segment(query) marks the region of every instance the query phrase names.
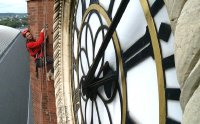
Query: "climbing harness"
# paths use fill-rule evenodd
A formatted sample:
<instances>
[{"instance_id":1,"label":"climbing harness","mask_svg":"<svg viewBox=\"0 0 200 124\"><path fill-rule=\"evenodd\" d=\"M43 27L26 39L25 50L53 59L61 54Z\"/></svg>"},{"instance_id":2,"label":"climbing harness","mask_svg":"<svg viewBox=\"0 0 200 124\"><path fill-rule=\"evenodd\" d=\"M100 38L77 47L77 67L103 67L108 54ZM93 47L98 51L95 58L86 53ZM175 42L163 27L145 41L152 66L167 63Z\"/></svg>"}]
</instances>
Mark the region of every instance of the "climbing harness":
<instances>
[{"instance_id":1,"label":"climbing harness","mask_svg":"<svg viewBox=\"0 0 200 124\"><path fill-rule=\"evenodd\" d=\"M39 75L38 72L38 68L42 68L43 67L43 63L44 61L42 57L38 57L38 54L36 54L35 60L36 74L37 79ZM42 53L42 50L39 52ZM42 49L42 48L41 47L41 49Z\"/></svg>"}]
</instances>

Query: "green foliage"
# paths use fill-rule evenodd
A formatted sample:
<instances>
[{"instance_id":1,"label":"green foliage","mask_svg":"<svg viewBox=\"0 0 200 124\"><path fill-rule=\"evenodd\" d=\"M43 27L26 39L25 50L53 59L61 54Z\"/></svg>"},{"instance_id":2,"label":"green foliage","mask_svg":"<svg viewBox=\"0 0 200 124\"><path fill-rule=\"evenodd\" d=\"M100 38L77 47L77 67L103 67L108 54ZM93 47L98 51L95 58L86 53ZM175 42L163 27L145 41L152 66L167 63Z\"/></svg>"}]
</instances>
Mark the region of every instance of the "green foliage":
<instances>
[{"instance_id":1,"label":"green foliage","mask_svg":"<svg viewBox=\"0 0 200 124\"><path fill-rule=\"evenodd\" d=\"M3 25L15 28L26 27L28 25L28 21L27 18L23 17L23 18L18 19L20 18L9 18L0 20L0 25Z\"/></svg>"}]
</instances>

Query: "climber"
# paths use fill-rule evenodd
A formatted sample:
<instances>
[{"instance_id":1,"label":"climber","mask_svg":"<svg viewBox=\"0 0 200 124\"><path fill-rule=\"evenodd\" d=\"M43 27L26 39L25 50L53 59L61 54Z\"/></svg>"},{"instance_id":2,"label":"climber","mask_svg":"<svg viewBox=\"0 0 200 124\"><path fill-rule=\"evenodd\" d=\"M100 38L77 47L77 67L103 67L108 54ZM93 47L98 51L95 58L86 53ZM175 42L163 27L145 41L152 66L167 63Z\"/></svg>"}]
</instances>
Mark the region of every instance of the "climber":
<instances>
[{"instance_id":1,"label":"climber","mask_svg":"<svg viewBox=\"0 0 200 124\"><path fill-rule=\"evenodd\" d=\"M43 44L45 40L44 41L45 34L44 30L45 31L44 27L40 32L39 37L36 41L33 36L27 27L26 30L25 28L22 32L22 34L26 39L26 47L30 55L31 56L33 57L36 65L36 77L38 77L38 68L41 68L43 66L44 58L43 60L44 54L42 49L43 45Z\"/></svg>"},{"instance_id":2,"label":"climber","mask_svg":"<svg viewBox=\"0 0 200 124\"><path fill-rule=\"evenodd\" d=\"M42 58L44 56L41 47L42 49L42 45L44 41L44 29L42 29L39 35L39 38L36 40L34 39L32 34L30 32L28 28L26 28L26 30L25 28L23 32L22 30L22 35L27 39L26 46L27 49L30 55L30 56L34 57L35 62L38 58Z\"/></svg>"},{"instance_id":3,"label":"climber","mask_svg":"<svg viewBox=\"0 0 200 124\"><path fill-rule=\"evenodd\" d=\"M45 38L45 31L44 27L40 32L39 37L37 40L34 39L32 34L31 33L28 28L27 28L22 31L22 35L27 39L26 43L26 47L30 55L31 56L33 57L36 65L36 77L38 77L38 68L44 67L43 66L45 63L44 56L45 58L43 51L44 51L43 49L43 45L44 41L47 41L43 38ZM49 56L46 56L46 64L53 64L53 58ZM47 75L49 75L48 78L49 80L49 77L52 77L52 72L53 68L51 69L50 69ZM47 30L47 25L46 28Z\"/></svg>"}]
</instances>

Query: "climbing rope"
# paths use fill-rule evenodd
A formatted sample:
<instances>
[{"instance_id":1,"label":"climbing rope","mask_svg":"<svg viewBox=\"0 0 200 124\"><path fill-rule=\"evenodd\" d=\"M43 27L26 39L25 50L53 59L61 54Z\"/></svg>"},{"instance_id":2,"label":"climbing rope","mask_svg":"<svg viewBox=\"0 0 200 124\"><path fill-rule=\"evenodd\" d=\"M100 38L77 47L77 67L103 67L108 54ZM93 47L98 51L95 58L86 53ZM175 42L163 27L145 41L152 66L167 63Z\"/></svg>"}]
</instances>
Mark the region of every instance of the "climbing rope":
<instances>
[{"instance_id":1,"label":"climbing rope","mask_svg":"<svg viewBox=\"0 0 200 124\"><path fill-rule=\"evenodd\" d=\"M40 114L39 118L40 116L39 124L42 124L43 113L42 112L42 108L43 94L43 74L40 79L41 80L40 87ZM43 69L39 71L41 72L40 73L44 74L43 73Z\"/></svg>"},{"instance_id":2,"label":"climbing rope","mask_svg":"<svg viewBox=\"0 0 200 124\"><path fill-rule=\"evenodd\" d=\"M40 96L39 100L40 104L39 110L40 108L39 119L39 124L42 124L43 122L43 100L45 97L43 95L43 91L44 93L46 92L47 98L47 111L49 115L49 120L48 124L51 124L51 113L49 109L50 105L49 104L49 95L48 90L49 88L47 80L47 52L46 48L47 32L47 22L46 24L47 20L47 0L42 0L43 8L43 13L44 17L43 22L44 28L43 26L44 30L44 40L43 47L41 49L41 53L43 53L44 54L42 59L43 61L42 60L42 65L40 71L41 76L40 77L40 93L39 98ZM45 87L44 89L44 84L46 84L46 89ZM45 89L47 90L45 91L44 91Z\"/></svg>"}]
</instances>

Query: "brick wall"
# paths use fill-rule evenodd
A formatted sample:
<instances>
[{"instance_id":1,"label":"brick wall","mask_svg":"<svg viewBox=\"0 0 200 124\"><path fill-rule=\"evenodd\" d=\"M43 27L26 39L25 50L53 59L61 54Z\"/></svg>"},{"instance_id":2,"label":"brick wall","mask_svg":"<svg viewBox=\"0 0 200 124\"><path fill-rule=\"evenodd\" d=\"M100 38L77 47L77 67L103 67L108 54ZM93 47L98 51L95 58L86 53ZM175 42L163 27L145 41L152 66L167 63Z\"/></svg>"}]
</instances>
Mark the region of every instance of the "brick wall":
<instances>
[{"instance_id":1,"label":"brick wall","mask_svg":"<svg viewBox=\"0 0 200 124\"><path fill-rule=\"evenodd\" d=\"M38 79L36 78L35 65L33 58L30 57L30 65L32 89L32 95L34 120L35 124L56 124L56 114L55 99L54 86L54 82L52 81L46 81L45 69L39 69L39 77ZM54 1L52 0L31 0L27 1L29 29L30 27L31 31L31 32L36 39L37 39L39 33L44 26L46 21L46 24L48 24L48 28L47 32L48 36L47 49L47 55L49 56L53 56L53 40L52 36L53 28L53 7ZM52 69L52 65L48 65L47 72L51 67Z\"/></svg>"}]
</instances>

